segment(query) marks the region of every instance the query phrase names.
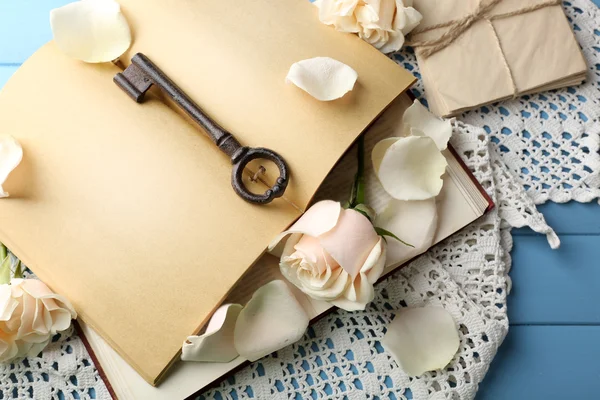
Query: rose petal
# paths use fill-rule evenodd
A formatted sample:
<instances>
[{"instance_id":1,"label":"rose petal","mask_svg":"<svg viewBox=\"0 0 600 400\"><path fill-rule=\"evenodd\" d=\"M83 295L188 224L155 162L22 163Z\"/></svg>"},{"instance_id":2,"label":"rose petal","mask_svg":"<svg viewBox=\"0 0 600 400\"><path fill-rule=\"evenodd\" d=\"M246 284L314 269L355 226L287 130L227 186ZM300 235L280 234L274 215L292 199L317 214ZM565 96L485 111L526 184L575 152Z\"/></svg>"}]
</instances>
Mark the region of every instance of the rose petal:
<instances>
[{"instance_id":1,"label":"rose petal","mask_svg":"<svg viewBox=\"0 0 600 400\"><path fill-rule=\"evenodd\" d=\"M81 0L53 10L50 14L50 21L54 39L59 49L69 56L90 63L110 62L118 58L131 46L131 34L129 26L124 16L121 12L119 4L112 0Z\"/></svg>"},{"instance_id":2,"label":"rose petal","mask_svg":"<svg viewBox=\"0 0 600 400\"><path fill-rule=\"evenodd\" d=\"M235 348L233 339L235 326L238 317L243 307L238 304L228 304L220 307L213 315L204 334L199 336L191 336L183 343L181 360L186 361L211 362L229 362L239 356Z\"/></svg>"},{"instance_id":3,"label":"rose petal","mask_svg":"<svg viewBox=\"0 0 600 400\"><path fill-rule=\"evenodd\" d=\"M10 284L15 286L15 282L18 281L18 286L25 292L34 297L44 300L52 300L55 302L53 307L48 311L54 311L57 307L69 311L72 319L77 319L77 314L69 300L62 296L51 291L46 284L39 280L35 279L27 279L19 280L13 279Z\"/></svg>"},{"instance_id":4,"label":"rose petal","mask_svg":"<svg viewBox=\"0 0 600 400\"><path fill-rule=\"evenodd\" d=\"M388 325L386 333L381 342L384 347L393 357L401 369L410 376L420 376L425 372L443 368L449 364L458 350L460 342L456 325L452 317L445 309L438 307L428 307L426 308L405 308L398 311L393 321Z\"/></svg>"},{"instance_id":5,"label":"rose petal","mask_svg":"<svg viewBox=\"0 0 600 400\"><path fill-rule=\"evenodd\" d=\"M373 227L372 223L362 214L354 210L342 210L339 220L335 228L319 237L321 245L326 252L354 279L357 275L367 259L370 253L377 243L379 238Z\"/></svg>"},{"instance_id":6,"label":"rose petal","mask_svg":"<svg viewBox=\"0 0 600 400\"><path fill-rule=\"evenodd\" d=\"M355 33L359 31L358 22L354 15L353 15L359 0L352 0L340 2L336 0L316 0L313 4L319 8L319 18L321 22L327 25L333 25L337 31Z\"/></svg>"},{"instance_id":7,"label":"rose petal","mask_svg":"<svg viewBox=\"0 0 600 400\"><path fill-rule=\"evenodd\" d=\"M52 322L52 328L51 333L54 334L68 329L71 324L72 319L77 318L73 314L74 310L70 309L59 303L53 299L42 299L42 302L50 314L50 318Z\"/></svg>"},{"instance_id":8,"label":"rose petal","mask_svg":"<svg viewBox=\"0 0 600 400\"><path fill-rule=\"evenodd\" d=\"M380 152L374 153L372 158L376 173L384 189L394 198L400 200L425 200L436 196L440 193L443 183L441 177L444 173L448 162L438 149L433 139L426 137L407 137L398 139L385 153L383 159L379 160Z\"/></svg>"},{"instance_id":9,"label":"rose petal","mask_svg":"<svg viewBox=\"0 0 600 400\"><path fill-rule=\"evenodd\" d=\"M407 201L391 200L383 211L375 218L375 225L384 229L394 234L401 239L407 240L414 248L407 246L392 238L388 238L388 259L393 260L408 260L432 246L438 224L438 217L436 204L436 200L433 198L428 200L416 201Z\"/></svg>"},{"instance_id":10,"label":"rose petal","mask_svg":"<svg viewBox=\"0 0 600 400\"><path fill-rule=\"evenodd\" d=\"M353 89L358 76L355 70L343 63L328 57L315 57L317 58L307 59L293 64L290 69L286 78L286 82L292 83L318 100L323 101L330 101L340 98Z\"/></svg>"},{"instance_id":11,"label":"rose petal","mask_svg":"<svg viewBox=\"0 0 600 400\"><path fill-rule=\"evenodd\" d=\"M371 156L374 169L376 173L378 172L382 161L386 153L391 146L396 143L400 139L397 137L391 137L383 139L376 144L373 148Z\"/></svg>"},{"instance_id":12,"label":"rose petal","mask_svg":"<svg viewBox=\"0 0 600 400\"><path fill-rule=\"evenodd\" d=\"M370 284L375 284L380 278L384 271L387 254L387 245L386 241L383 237L379 237L379 241L375 247L374 247L362 268L361 269L361 274L365 275L367 279Z\"/></svg>"},{"instance_id":13,"label":"rose petal","mask_svg":"<svg viewBox=\"0 0 600 400\"><path fill-rule=\"evenodd\" d=\"M379 48L381 52L385 54L400 50L404 44L405 40L405 35L400 31L390 31L387 42Z\"/></svg>"},{"instance_id":14,"label":"rose petal","mask_svg":"<svg viewBox=\"0 0 600 400\"><path fill-rule=\"evenodd\" d=\"M379 0L378 5L376 9L379 16L378 24L380 28L387 31L391 31L393 28L394 15L396 11L396 7L395 0Z\"/></svg>"},{"instance_id":15,"label":"rose petal","mask_svg":"<svg viewBox=\"0 0 600 400\"><path fill-rule=\"evenodd\" d=\"M13 337L9 336L10 337L0 337L0 363L8 362L14 359L18 355L19 349Z\"/></svg>"},{"instance_id":16,"label":"rose petal","mask_svg":"<svg viewBox=\"0 0 600 400\"><path fill-rule=\"evenodd\" d=\"M0 321L4 322L10 320L13 314L19 303L11 296L12 291L10 285L4 284L0 286Z\"/></svg>"},{"instance_id":17,"label":"rose petal","mask_svg":"<svg viewBox=\"0 0 600 400\"><path fill-rule=\"evenodd\" d=\"M347 288L345 292L340 296L330 301L330 303L337 307L347 311L353 311L364 310L367 304L373 300L375 294L373 286L381 276L384 270L386 258L386 244L383 238L379 238L379 242L372 250L359 275Z\"/></svg>"},{"instance_id":18,"label":"rose petal","mask_svg":"<svg viewBox=\"0 0 600 400\"><path fill-rule=\"evenodd\" d=\"M12 171L19 165L22 160L23 154L22 148L15 138L7 134L0 134L0 198L4 198L10 195L3 190L2 186Z\"/></svg>"},{"instance_id":19,"label":"rose petal","mask_svg":"<svg viewBox=\"0 0 600 400\"><path fill-rule=\"evenodd\" d=\"M27 347L23 348L22 349L20 345L19 357L22 356L35 357L39 355L47 346L50 342L51 338L47 336L42 342L36 343L28 343Z\"/></svg>"},{"instance_id":20,"label":"rose petal","mask_svg":"<svg viewBox=\"0 0 600 400\"><path fill-rule=\"evenodd\" d=\"M403 130L406 135L411 134L415 136L429 136L435 141L436 145L440 151L445 150L452 133L452 123L448 120L442 119L429 112L426 107L421 104L417 99L412 105L406 109L403 118Z\"/></svg>"},{"instance_id":21,"label":"rose petal","mask_svg":"<svg viewBox=\"0 0 600 400\"><path fill-rule=\"evenodd\" d=\"M408 35L412 30L418 26L423 18L422 14L412 7L405 4L405 7L398 7L398 11L395 18L394 23L394 29L401 31L404 35Z\"/></svg>"},{"instance_id":22,"label":"rose petal","mask_svg":"<svg viewBox=\"0 0 600 400\"><path fill-rule=\"evenodd\" d=\"M300 340L309 324L309 319L305 311L286 284L281 279L267 284L256 291L246 306L239 314L234 332L234 343L239 355L250 361L255 361Z\"/></svg>"},{"instance_id":23,"label":"rose petal","mask_svg":"<svg viewBox=\"0 0 600 400\"><path fill-rule=\"evenodd\" d=\"M333 0L333 3L337 5L336 8L337 6L336 14L340 16L351 16L354 12L359 3L359 0L343 0L341 1L337 0Z\"/></svg>"},{"instance_id":24,"label":"rose petal","mask_svg":"<svg viewBox=\"0 0 600 400\"><path fill-rule=\"evenodd\" d=\"M288 230L283 232L274 239L269 246L269 250L273 250L286 235L297 233L317 237L333 229L336 225L342 209L340 203L328 200L324 200L315 204L300 217L296 223L291 226Z\"/></svg>"},{"instance_id":25,"label":"rose petal","mask_svg":"<svg viewBox=\"0 0 600 400\"><path fill-rule=\"evenodd\" d=\"M299 252L304 255L304 258L317 268L319 275L326 271L326 261L321 244L318 238L306 235L303 235L300 241L294 246L295 250Z\"/></svg>"},{"instance_id":26,"label":"rose petal","mask_svg":"<svg viewBox=\"0 0 600 400\"><path fill-rule=\"evenodd\" d=\"M357 21L365 28L376 29L383 29L379 24L380 18L379 20L378 5L374 4L378 7L377 8L370 4L365 4L364 6L358 7L355 13Z\"/></svg>"}]
</instances>

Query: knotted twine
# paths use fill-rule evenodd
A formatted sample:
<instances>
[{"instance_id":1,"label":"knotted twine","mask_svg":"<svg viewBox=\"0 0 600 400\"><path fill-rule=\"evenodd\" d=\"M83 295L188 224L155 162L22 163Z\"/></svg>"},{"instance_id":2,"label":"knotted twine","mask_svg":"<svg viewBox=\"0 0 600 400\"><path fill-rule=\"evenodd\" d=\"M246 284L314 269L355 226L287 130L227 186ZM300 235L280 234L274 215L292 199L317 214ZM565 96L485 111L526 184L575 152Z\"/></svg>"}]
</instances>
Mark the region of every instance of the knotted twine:
<instances>
[{"instance_id":1,"label":"knotted twine","mask_svg":"<svg viewBox=\"0 0 600 400\"><path fill-rule=\"evenodd\" d=\"M492 27L499 45L501 44L491 21L529 13L544 8L563 4L561 0L547 0L534 5L527 6L510 12L492 15L488 13L503 0L481 0L476 10L469 14L461 18L434 25L421 29L416 29L412 32L412 36L422 33L442 28L450 28L436 39L407 42L408 45L416 48L422 57L428 57L445 48L451 44L475 23L481 20L487 21Z\"/></svg>"},{"instance_id":2,"label":"knotted twine","mask_svg":"<svg viewBox=\"0 0 600 400\"><path fill-rule=\"evenodd\" d=\"M481 0L476 10L469 14L459 19L449 21L424 28L413 30L412 36L442 28L451 28L437 38L428 40L416 41L408 41L406 44L415 48L417 54L422 57L427 58L450 45L465 32L475 23L481 20L486 21L490 26L496 42L502 56L504 66L508 73L514 98L518 96L519 91L516 85L512 71L502 48L499 36L491 21L529 13L544 8L563 4L561 0L548 0L516 10L510 12L493 15L489 15L490 11L503 0Z\"/></svg>"}]
</instances>

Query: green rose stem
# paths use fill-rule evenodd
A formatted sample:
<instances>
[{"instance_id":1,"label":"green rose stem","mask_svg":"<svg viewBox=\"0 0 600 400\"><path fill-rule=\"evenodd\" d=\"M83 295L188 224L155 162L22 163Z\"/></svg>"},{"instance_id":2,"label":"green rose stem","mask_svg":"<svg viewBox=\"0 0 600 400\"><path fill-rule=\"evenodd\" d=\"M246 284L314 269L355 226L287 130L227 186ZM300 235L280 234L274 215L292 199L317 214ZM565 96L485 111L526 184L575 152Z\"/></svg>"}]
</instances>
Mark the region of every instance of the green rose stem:
<instances>
[{"instance_id":1,"label":"green rose stem","mask_svg":"<svg viewBox=\"0 0 600 400\"><path fill-rule=\"evenodd\" d=\"M11 269L12 265L11 258L8 254L7 248L0 242L0 284L6 284L10 283L12 277L17 278L22 278L22 268L20 260L17 261L14 274L11 274Z\"/></svg>"},{"instance_id":2,"label":"green rose stem","mask_svg":"<svg viewBox=\"0 0 600 400\"><path fill-rule=\"evenodd\" d=\"M10 283L11 277L11 261L8 255L7 249L4 245L0 243L0 284L6 284Z\"/></svg>"},{"instance_id":3,"label":"green rose stem","mask_svg":"<svg viewBox=\"0 0 600 400\"><path fill-rule=\"evenodd\" d=\"M14 274L14 278L18 279L22 279L23 277L22 269L22 265L20 260L17 260L17 261Z\"/></svg>"},{"instance_id":4,"label":"green rose stem","mask_svg":"<svg viewBox=\"0 0 600 400\"><path fill-rule=\"evenodd\" d=\"M358 144L357 159L358 167L351 193L349 202L347 203L346 208L352 209L362 214L372 222L373 222L375 213L365 203L365 146L364 135L361 135L358 140L357 146ZM378 235L384 237L390 237L398 241L407 246L414 248L414 246L402 240L392 233L382 228L375 227L375 230Z\"/></svg>"},{"instance_id":5,"label":"green rose stem","mask_svg":"<svg viewBox=\"0 0 600 400\"><path fill-rule=\"evenodd\" d=\"M364 146L365 148L364 140L364 136L361 135L358 140L358 149L357 153L358 169L356 174L348 203L345 206L345 208L352 209L356 209L357 206L364 204L365 198L365 189L364 166ZM365 214L362 210L356 210L364 214ZM364 215L368 218L371 219L368 215Z\"/></svg>"},{"instance_id":6,"label":"green rose stem","mask_svg":"<svg viewBox=\"0 0 600 400\"><path fill-rule=\"evenodd\" d=\"M356 203L354 207L365 203L365 179L364 175L365 165L365 158L364 154L365 152L365 148L364 135L360 135L358 142L358 152L357 156L358 162L358 170L356 176L356 180L355 184L356 188Z\"/></svg>"}]
</instances>

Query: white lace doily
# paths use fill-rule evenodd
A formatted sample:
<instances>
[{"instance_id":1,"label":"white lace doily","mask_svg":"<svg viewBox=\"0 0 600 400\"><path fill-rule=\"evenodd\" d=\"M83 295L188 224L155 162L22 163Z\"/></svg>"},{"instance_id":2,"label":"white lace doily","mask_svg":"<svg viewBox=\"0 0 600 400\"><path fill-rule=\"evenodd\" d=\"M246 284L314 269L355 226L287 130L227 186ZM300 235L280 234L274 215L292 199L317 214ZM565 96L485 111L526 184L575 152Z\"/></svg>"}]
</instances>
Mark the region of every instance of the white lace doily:
<instances>
[{"instance_id":1,"label":"white lace doily","mask_svg":"<svg viewBox=\"0 0 600 400\"><path fill-rule=\"evenodd\" d=\"M313 325L301 341L244 369L199 397L205 399L474 399L478 387L507 332L506 296L511 287L508 274L512 244L510 228L526 226L547 235L550 245L556 247L560 241L534 206L548 200L563 202L571 200L587 202L600 197L600 162L598 154L600 122L600 11L588 0L574 0L563 3L590 67L589 80L582 86L525 97L469 112L459 118L452 141L455 148L497 204L496 208L474 224L440 244L401 271L378 285L376 298L366 311L350 313L339 311ZM81 341L77 336L62 335L39 356L11 365L0 365L0 398L74 399L110 399L109 395ZM386 326L399 308L413 305L440 305L450 311L460 329L461 348L449 366L443 370L427 373L418 378L410 378L401 371L379 343ZM396 61L419 77L416 62L410 51L403 51L392 56ZM424 95L420 82L414 91L420 98Z\"/></svg>"}]
</instances>

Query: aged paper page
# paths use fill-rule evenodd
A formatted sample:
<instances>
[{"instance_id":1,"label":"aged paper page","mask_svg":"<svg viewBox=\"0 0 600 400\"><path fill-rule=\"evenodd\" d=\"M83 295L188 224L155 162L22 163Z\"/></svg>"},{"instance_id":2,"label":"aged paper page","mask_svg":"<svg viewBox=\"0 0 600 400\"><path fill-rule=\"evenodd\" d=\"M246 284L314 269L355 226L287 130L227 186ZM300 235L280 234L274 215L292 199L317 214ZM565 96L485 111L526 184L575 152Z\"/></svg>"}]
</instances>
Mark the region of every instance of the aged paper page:
<instances>
[{"instance_id":1,"label":"aged paper page","mask_svg":"<svg viewBox=\"0 0 600 400\"><path fill-rule=\"evenodd\" d=\"M24 160L6 185L12 196L0 203L0 239L46 283L73 302L81 318L100 333L145 379L152 382L179 351L183 339L197 330L246 270L263 252L267 243L300 215L300 211L281 199L266 207L250 205L239 199L230 186L231 164L202 133L162 103L151 99L143 104L136 104L111 81L118 70L112 65L88 65L66 58L50 44L41 50L21 68L0 94L0 129L15 136L24 148Z\"/></svg>"},{"instance_id":2,"label":"aged paper page","mask_svg":"<svg viewBox=\"0 0 600 400\"><path fill-rule=\"evenodd\" d=\"M340 33L318 21L318 8L304 0L259 0L236 2L217 0L180 0L164 3L141 0L121 0L120 4L135 33L134 45L123 59L127 64L133 54L143 52L168 74L174 78L191 97L225 128L234 133L244 145L268 147L282 154L289 164L294 175L285 197L304 209L328 172L361 132L401 93L414 81L414 77L355 35ZM354 90L338 101L320 102L296 87L284 82L291 65L297 61L318 56L327 56L345 63L358 72L358 80Z\"/></svg>"},{"instance_id":3,"label":"aged paper page","mask_svg":"<svg viewBox=\"0 0 600 400\"><path fill-rule=\"evenodd\" d=\"M143 51L214 118L246 145L270 148L282 154L291 167L292 179L286 198L265 207L248 205L237 197L230 186L231 164L197 128L156 98L138 106L111 82L118 69L111 65L86 65L63 57L50 44L28 61L0 95L0 123L3 131L9 131L22 142L27 156L9 187L14 197L0 204L0 238L52 288L73 301L83 320L108 341L149 383L156 383L171 362L176 359L184 338L198 331L244 273L264 251L270 240L298 217L330 169L361 132L415 79L411 75L356 37L336 32L318 21L316 8L303 0L233 2L179 0L168 4L135 0L123 0L121 4L132 26L134 45L129 55ZM313 56L330 56L351 65L360 74L355 90L339 101L321 103L284 81L290 64Z\"/></svg>"},{"instance_id":4,"label":"aged paper page","mask_svg":"<svg viewBox=\"0 0 600 400\"><path fill-rule=\"evenodd\" d=\"M208 363L180 362L175 365L163 383L157 388L148 384L113 350L91 328L83 326L85 334L118 396L124 399L133 399L156 400L168 398L185 398L227 375L247 361L240 357L228 363ZM438 231L434 240L437 243L465 226L483 214L485 209L489 205L458 161L450 152L445 152L449 164L444 180L444 186L437 202L439 217ZM284 279L279 272L278 258L266 254L255 264L234 289L226 301L244 304L258 287L274 279ZM318 195L319 197L346 200L356 169L355 156L353 152L346 155L328 176ZM395 102L366 134L366 140L374 143L382 138L401 135L401 117L404 111L411 103L409 96L401 96ZM333 308L329 303L311 299L296 289L295 294L311 318L314 319ZM413 254L409 254L397 259L390 259L390 264L386 269L386 274L426 249L419 249ZM370 192L376 191L377 182L370 180L367 184Z\"/></svg>"}]
</instances>

